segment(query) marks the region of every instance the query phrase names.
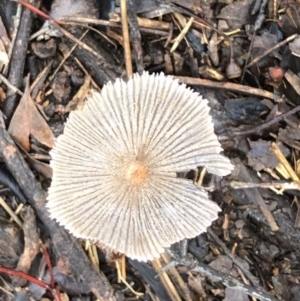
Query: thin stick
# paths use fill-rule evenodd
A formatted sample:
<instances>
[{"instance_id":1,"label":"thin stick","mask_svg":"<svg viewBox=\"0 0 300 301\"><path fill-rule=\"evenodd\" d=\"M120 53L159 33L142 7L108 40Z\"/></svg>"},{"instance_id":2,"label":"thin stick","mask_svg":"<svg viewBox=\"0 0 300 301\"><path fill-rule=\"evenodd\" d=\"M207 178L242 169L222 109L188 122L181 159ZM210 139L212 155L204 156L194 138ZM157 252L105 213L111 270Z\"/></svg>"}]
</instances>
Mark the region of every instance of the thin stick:
<instances>
[{"instance_id":1,"label":"thin stick","mask_svg":"<svg viewBox=\"0 0 300 301\"><path fill-rule=\"evenodd\" d=\"M0 75L0 80L15 93L17 93L21 96L23 96L23 92L21 91L16 87L12 84L11 84L9 80L5 78L1 73Z\"/></svg>"},{"instance_id":2,"label":"thin stick","mask_svg":"<svg viewBox=\"0 0 300 301\"><path fill-rule=\"evenodd\" d=\"M74 59L77 64L85 74L86 76L90 76L90 74L81 63L76 56L75 58L74 56ZM101 89L93 79L91 76L91 82L94 88L98 90L96 91L101 91Z\"/></svg>"},{"instance_id":3,"label":"thin stick","mask_svg":"<svg viewBox=\"0 0 300 301\"><path fill-rule=\"evenodd\" d=\"M296 182L272 182L260 183L244 182L236 181L232 181L228 183L232 189L247 189L254 188L273 189L271 190L279 189L277 193L280 194L285 190L299 190L300 192L300 184Z\"/></svg>"},{"instance_id":4,"label":"thin stick","mask_svg":"<svg viewBox=\"0 0 300 301\"><path fill-rule=\"evenodd\" d=\"M187 22L185 26L181 31L179 35L175 38L175 41L170 51L171 53L175 51L182 40L185 36L186 34L189 30L193 23L194 19L195 18L191 17L188 22Z\"/></svg>"},{"instance_id":5,"label":"thin stick","mask_svg":"<svg viewBox=\"0 0 300 301\"><path fill-rule=\"evenodd\" d=\"M154 259L152 262L152 264L155 269L159 274L158 275L160 278L169 295L172 300L173 301L181 301L181 299L176 290L174 286L169 277L165 271L163 271L162 266L159 260L160 259Z\"/></svg>"},{"instance_id":6,"label":"thin stick","mask_svg":"<svg viewBox=\"0 0 300 301\"><path fill-rule=\"evenodd\" d=\"M189 77L173 76L174 79L178 79L180 83L184 83L190 85L196 85L214 88L219 89L224 89L242 93L245 94L260 96L261 97L270 99L274 100L274 94L268 91L243 85L233 83L229 82L218 82L205 79L195 78Z\"/></svg>"},{"instance_id":7,"label":"thin stick","mask_svg":"<svg viewBox=\"0 0 300 301\"><path fill-rule=\"evenodd\" d=\"M116 265L117 272L118 274L118 279L119 277L121 281L134 295L135 293L136 297L139 297L144 295L143 293L137 292L133 289L129 283L122 277L120 269L118 260L115 261Z\"/></svg>"},{"instance_id":8,"label":"thin stick","mask_svg":"<svg viewBox=\"0 0 300 301\"><path fill-rule=\"evenodd\" d=\"M271 145L273 151L277 158L284 167L292 179L294 181L299 183L299 178L283 154L279 148L276 143L272 142Z\"/></svg>"},{"instance_id":9,"label":"thin stick","mask_svg":"<svg viewBox=\"0 0 300 301\"><path fill-rule=\"evenodd\" d=\"M124 255L122 255L121 260L121 274L124 279L126 279L126 256Z\"/></svg>"},{"instance_id":10,"label":"thin stick","mask_svg":"<svg viewBox=\"0 0 300 301\"><path fill-rule=\"evenodd\" d=\"M9 207L3 199L3 198L0 197L0 204L6 211L17 224L22 228L23 228L23 224L22 222L12 209Z\"/></svg>"},{"instance_id":11,"label":"thin stick","mask_svg":"<svg viewBox=\"0 0 300 301\"><path fill-rule=\"evenodd\" d=\"M16 216L20 213L24 206L24 204L22 203L20 204L19 204L17 208L14 212ZM9 222L12 222L13 220L12 216L9 220Z\"/></svg>"},{"instance_id":12,"label":"thin stick","mask_svg":"<svg viewBox=\"0 0 300 301\"><path fill-rule=\"evenodd\" d=\"M126 4L126 0L122 0L120 1L121 11L121 19L123 36L124 46L124 50L126 69L127 77L129 78L131 77L133 73L132 64L131 54L130 41L128 24L127 9Z\"/></svg>"},{"instance_id":13,"label":"thin stick","mask_svg":"<svg viewBox=\"0 0 300 301\"><path fill-rule=\"evenodd\" d=\"M182 291L184 295L185 300L190 301L192 301L191 294L190 290L187 284L182 278L175 267L170 267L168 270L168 271L176 280ZM166 264L168 264L170 262L169 257L167 253L163 253L162 255L161 253L161 257L165 263Z\"/></svg>"},{"instance_id":14,"label":"thin stick","mask_svg":"<svg viewBox=\"0 0 300 301\"><path fill-rule=\"evenodd\" d=\"M137 17L138 24L140 27L144 27L150 29L169 30L170 27L172 23L170 23L154 20L143 18ZM107 25L107 26L116 27L119 25L113 22L121 22L121 17L116 13L111 13L110 16L110 20L105 22L109 23ZM102 20L98 20L101 21L102 23ZM62 19L65 20L65 18Z\"/></svg>"},{"instance_id":15,"label":"thin stick","mask_svg":"<svg viewBox=\"0 0 300 301\"><path fill-rule=\"evenodd\" d=\"M204 167L201 172L199 178L197 182L196 180L197 185L200 187L202 186L205 174L206 174L207 169Z\"/></svg>"},{"instance_id":16,"label":"thin stick","mask_svg":"<svg viewBox=\"0 0 300 301\"><path fill-rule=\"evenodd\" d=\"M295 39L298 35L299 34L294 34L283 41L277 44L273 47L272 47L267 50L261 55L252 60L247 66L246 64L246 68L249 68L260 61L263 58L274 51L275 50L286 44Z\"/></svg>"},{"instance_id":17,"label":"thin stick","mask_svg":"<svg viewBox=\"0 0 300 301\"><path fill-rule=\"evenodd\" d=\"M96 256L95 258L94 248L93 250L93 245L91 244L89 244L88 249L88 255L92 263L97 271L99 271L99 266L97 260Z\"/></svg>"},{"instance_id":18,"label":"thin stick","mask_svg":"<svg viewBox=\"0 0 300 301\"><path fill-rule=\"evenodd\" d=\"M95 261L97 270L100 271L99 263L100 265L98 254L96 245L93 244L91 245L94 256Z\"/></svg>"},{"instance_id":19,"label":"thin stick","mask_svg":"<svg viewBox=\"0 0 300 301\"><path fill-rule=\"evenodd\" d=\"M13 294L2 287L0 285L0 290L1 290L12 297L14 297L14 295Z\"/></svg>"},{"instance_id":20,"label":"thin stick","mask_svg":"<svg viewBox=\"0 0 300 301\"><path fill-rule=\"evenodd\" d=\"M122 0L120 1L121 13L121 19L123 38L124 50L125 62L126 68L127 78L131 77L133 73L132 62L131 54L130 41L129 31L128 22L127 9L126 0ZM126 264L125 255L122 255L121 262L121 276L125 281L126 277Z\"/></svg>"},{"instance_id":21,"label":"thin stick","mask_svg":"<svg viewBox=\"0 0 300 301\"><path fill-rule=\"evenodd\" d=\"M300 111L300 105L297 106L289 111L278 116L267 122L263 123L263 124L256 127L248 130L242 131L233 132L232 135L233 136L239 136L246 135L250 134L257 133L262 130L267 128L276 123L291 115L295 114L296 112Z\"/></svg>"}]
</instances>

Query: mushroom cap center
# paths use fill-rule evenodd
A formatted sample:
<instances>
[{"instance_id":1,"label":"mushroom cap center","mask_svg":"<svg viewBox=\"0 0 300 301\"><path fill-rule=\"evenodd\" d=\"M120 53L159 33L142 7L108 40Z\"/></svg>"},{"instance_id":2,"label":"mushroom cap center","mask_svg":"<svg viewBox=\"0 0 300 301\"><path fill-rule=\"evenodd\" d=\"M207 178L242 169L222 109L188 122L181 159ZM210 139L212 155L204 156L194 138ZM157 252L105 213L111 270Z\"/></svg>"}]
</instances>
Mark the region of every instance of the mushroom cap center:
<instances>
[{"instance_id":1,"label":"mushroom cap center","mask_svg":"<svg viewBox=\"0 0 300 301\"><path fill-rule=\"evenodd\" d=\"M147 166L141 161L137 161L139 160L132 162L131 162L128 167L125 173L125 179L129 181L133 184L135 185L139 185L145 182L149 175L149 170Z\"/></svg>"}]
</instances>

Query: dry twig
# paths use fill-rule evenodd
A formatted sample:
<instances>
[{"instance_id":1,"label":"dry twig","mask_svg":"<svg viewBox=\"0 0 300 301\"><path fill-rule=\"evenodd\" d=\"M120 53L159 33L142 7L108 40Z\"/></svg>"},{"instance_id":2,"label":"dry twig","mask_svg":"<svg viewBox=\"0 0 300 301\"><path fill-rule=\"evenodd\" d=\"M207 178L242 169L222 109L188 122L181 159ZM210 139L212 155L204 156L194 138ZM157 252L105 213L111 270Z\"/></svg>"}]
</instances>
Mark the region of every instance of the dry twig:
<instances>
[{"instance_id":1,"label":"dry twig","mask_svg":"<svg viewBox=\"0 0 300 301\"><path fill-rule=\"evenodd\" d=\"M157 271L160 278L169 295L172 300L173 301L181 301L181 299L179 295L169 277L166 272L163 268L159 260L160 259L156 259L152 261L152 264L155 270Z\"/></svg>"},{"instance_id":2,"label":"dry twig","mask_svg":"<svg viewBox=\"0 0 300 301\"><path fill-rule=\"evenodd\" d=\"M171 53L175 51L182 40L184 38L186 34L189 30L193 23L194 19L192 16L186 24L185 27L181 30L180 34L176 37L173 45L170 51Z\"/></svg>"},{"instance_id":3,"label":"dry twig","mask_svg":"<svg viewBox=\"0 0 300 301\"><path fill-rule=\"evenodd\" d=\"M175 267L169 267L171 268L167 271L171 274L172 278L174 278L180 287L181 290L184 295L184 299L187 301L192 301L191 292L186 282L185 283ZM161 255L162 258L166 265L167 264L169 263L169 256L165 253Z\"/></svg>"},{"instance_id":4,"label":"dry twig","mask_svg":"<svg viewBox=\"0 0 300 301\"><path fill-rule=\"evenodd\" d=\"M260 61L263 58L277 49L286 44L290 42L295 39L298 35L299 34L294 34L283 41L277 44L273 47L272 47L267 50L262 54L251 61L246 67L247 68L249 68Z\"/></svg>"},{"instance_id":5,"label":"dry twig","mask_svg":"<svg viewBox=\"0 0 300 301\"><path fill-rule=\"evenodd\" d=\"M233 181L229 182L231 183L227 183L234 189L238 189L257 188L270 189L274 190L279 189L277 193L280 194L285 190L299 190L300 192L300 184L296 182L280 182L260 183L245 182Z\"/></svg>"},{"instance_id":6,"label":"dry twig","mask_svg":"<svg viewBox=\"0 0 300 301\"><path fill-rule=\"evenodd\" d=\"M0 197L0 204L11 217L22 229L23 227L23 223L15 213L6 203L2 197Z\"/></svg>"},{"instance_id":7,"label":"dry twig","mask_svg":"<svg viewBox=\"0 0 300 301\"><path fill-rule=\"evenodd\" d=\"M260 89L242 85L229 82L217 82L209 80L189 77L173 76L174 79L178 79L180 83L184 83L188 85L196 85L208 87L212 88L230 90L241 93L246 94L259 96L265 98L274 99L274 94L268 91Z\"/></svg>"},{"instance_id":8,"label":"dry twig","mask_svg":"<svg viewBox=\"0 0 300 301\"><path fill-rule=\"evenodd\" d=\"M128 25L128 18L127 13L126 0L121 0L120 2L121 10L121 14L122 18L121 19L123 36L124 44L124 52L126 68L127 76L128 78L132 76L133 72L132 65L131 53L130 42L129 30Z\"/></svg>"},{"instance_id":9,"label":"dry twig","mask_svg":"<svg viewBox=\"0 0 300 301\"><path fill-rule=\"evenodd\" d=\"M299 178L287 160L279 148L276 143L272 142L271 145L272 148L277 158L284 167L290 176L292 180L299 183Z\"/></svg>"},{"instance_id":10,"label":"dry twig","mask_svg":"<svg viewBox=\"0 0 300 301\"><path fill-rule=\"evenodd\" d=\"M240 131L234 131L231 136L235 137L238 136L248 135L251 134L256 133L256 134L262 130L266 129L272 125L283 120L289 116L290 116L300 111L300 105L297 106L289 111L277 116L270 120L254 128L248 130Z\"/></svg>"}]
</instances>

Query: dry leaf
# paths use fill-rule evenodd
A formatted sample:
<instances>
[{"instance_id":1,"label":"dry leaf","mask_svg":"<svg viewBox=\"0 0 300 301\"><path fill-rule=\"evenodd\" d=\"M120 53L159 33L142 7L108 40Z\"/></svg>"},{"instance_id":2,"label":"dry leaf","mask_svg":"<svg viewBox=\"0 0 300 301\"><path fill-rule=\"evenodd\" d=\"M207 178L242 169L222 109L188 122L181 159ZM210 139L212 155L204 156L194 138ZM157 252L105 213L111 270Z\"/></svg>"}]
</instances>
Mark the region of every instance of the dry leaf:
<instances>
[{"instance_id":1,"label":"dry leaf","mask_svg":"<svg viewBox=\"0 0 300 301\"><path fill-rule=\"evenodd\" d=\"M29 84L29 78L27 78L25 92L20 102L10 123L8 131L13 138L27 151L31 150L30 149L30 133L42 144L52 149L54 142L54 136L50 128L45 120L41 115L37 109L30 95Z\"/></svg>"},{"instance_id":2,"label":"dry leaf","mask_svg":"<svg viewBox=\"0 0 300 301\"><path fill-rule=\"evenodd\" d=\"M29 142L30 129L28 111L28 105L29 91L28 87L26 87L25 92L21 99L19 104L13 116L8 129L9 134L11 135L14 140L22 146L25 150L29 151L30 149L30 140Z\"/></svg>"},{"instance_id":3,"label":"dry leaf","mask_svg":"<svg viewBox=\"0 0 300 301\"><path fill-rule=\"evenodd\" d=\"M271 144L269 141L265 141L265 140L260 139L256 141L249 141L249 144L251 149L248 153L247 155L248 159L248 165L252 167L255 171L260 171L265 168L269 168L273 169L279 165L279 162L277 158L271 148ZM284 146L281 142L280 143L279 141L278 146L283 153L286 158L290 153L288 148Z\"/></svg>"},{"instance_id":4,"label":"dry leaf","mask_svg":"<svg viewBox=\"0 0 300 301\"><path fill-rule=\"evenodd\" d=\"M236 1L229 5L223 6L225 7L221 9L220 14L216 17L220 20L221 19L226 20L228 25L230 29L241 28L247 24L252 24L254 19L254 17L249 13L251 10L253 6L255 1L251 0L242 0L240 1Z\"/></svg>"}]
</instances>

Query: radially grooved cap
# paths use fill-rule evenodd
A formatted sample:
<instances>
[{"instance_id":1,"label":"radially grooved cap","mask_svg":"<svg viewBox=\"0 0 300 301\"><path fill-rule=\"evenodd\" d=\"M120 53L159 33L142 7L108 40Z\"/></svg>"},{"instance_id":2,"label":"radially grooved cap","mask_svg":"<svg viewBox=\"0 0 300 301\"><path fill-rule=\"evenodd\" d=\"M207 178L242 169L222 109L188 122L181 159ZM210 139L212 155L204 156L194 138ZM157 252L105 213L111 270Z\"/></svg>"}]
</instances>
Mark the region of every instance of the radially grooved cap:
<instances>
[{"instance_id":1,"label":"radially grooved cap","mask_svg":"<svg viewBox=\"0 0 300 301\"><path fill-rule=\"evenodd\" d=\"M53 177L49 193L47 206L52 217L78 238L89 240L106 248L140 261L146 261L156 258L174 243L186 238L193 238L205 231L218 216L220 209L217 204L211 201L204 190L196 186L190 181L176 177L176 172L185 171L204 165L209 172L222 176L229 174L234 169L229 160L220 154L222 149L215 133L206 99L172 78L163 74L150 75L145 71L142 75L136 74L126 82L120 79L105 85L100 93L92 91L82 111L71 112L62 135L58 137L51 154L52 159Z\"/></svg>"}]
</instances>

